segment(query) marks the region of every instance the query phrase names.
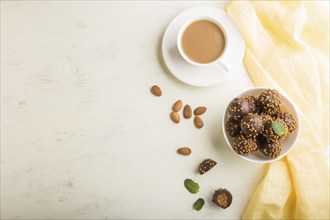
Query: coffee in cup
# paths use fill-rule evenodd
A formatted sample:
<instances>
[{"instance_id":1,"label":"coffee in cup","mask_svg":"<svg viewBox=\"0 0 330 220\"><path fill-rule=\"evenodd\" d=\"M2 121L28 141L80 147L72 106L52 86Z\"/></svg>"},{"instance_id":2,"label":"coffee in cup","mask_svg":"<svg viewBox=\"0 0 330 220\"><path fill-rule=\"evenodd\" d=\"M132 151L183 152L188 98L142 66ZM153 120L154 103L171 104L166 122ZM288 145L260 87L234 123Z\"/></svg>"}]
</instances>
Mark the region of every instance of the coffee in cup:
<instances>
[{"instance_id":1,"label":"coffee in cup","mask_svg":"<svg viewBox=\"0 0 330 220\"><path fill-rule=\"evenodd\" d=\"M193 19L184 24L179 33L178 40L178 48L181 54L185 60L194 65L203 66L207 65L216 64L226 71L229 71L229 66L225 64L221 59L222 55L225 53L227 41L226 34L223 27L217 22L210 18L204 17Z\"/></svg>"}]
</instances>

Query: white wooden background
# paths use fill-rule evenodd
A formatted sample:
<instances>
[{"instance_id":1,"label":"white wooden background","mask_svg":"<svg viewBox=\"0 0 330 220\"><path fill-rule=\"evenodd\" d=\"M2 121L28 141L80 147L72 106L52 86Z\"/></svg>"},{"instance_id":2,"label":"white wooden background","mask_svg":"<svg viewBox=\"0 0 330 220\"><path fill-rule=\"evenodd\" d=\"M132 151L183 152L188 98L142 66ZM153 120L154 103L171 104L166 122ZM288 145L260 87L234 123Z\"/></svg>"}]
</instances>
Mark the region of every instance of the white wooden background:
<instances>
[{"instance_id":1,"label":"white wooden background","mask_svg":"<svg viewBox=\"0 0 330 220\"><path fill-rule=\"evenodd\" d=\"M149 219L236 219L240 217L253 191L259 182L263 171L263 165L253 164L243 160L231 152L224 141L220 125L226 104L239 92L252 86L243 64L232 78L217 86L198 88L182 84L166 71L162 63L160 47L162 35L170 21L183 10L197 6L213 6L224 9L227 2L165 1L161 2L69 1L1 1L1 218L6 219ZM207 113L202 117L206 125L200 131L193 126L193 120L182 119L178 125L170 121L169 116L172 105L179 98L193 107L204 105L208 107ZM225 210L216 207L211 201L213 191L222 186L233 192L232 206ZM197 165L205 158L212 158L219 164L203 176L196 174ZM195 195L189 193L182 184L185 178L192 178L200 184L202 190ZM194 152L188 158L176 154L176 148L189 145ZM200 213L192 209L192 203L200 197L207 201ZM158 98L150 94L149 89L153 84L157 84L163 89L163 96Z\"/></svg>"}]
</instances>

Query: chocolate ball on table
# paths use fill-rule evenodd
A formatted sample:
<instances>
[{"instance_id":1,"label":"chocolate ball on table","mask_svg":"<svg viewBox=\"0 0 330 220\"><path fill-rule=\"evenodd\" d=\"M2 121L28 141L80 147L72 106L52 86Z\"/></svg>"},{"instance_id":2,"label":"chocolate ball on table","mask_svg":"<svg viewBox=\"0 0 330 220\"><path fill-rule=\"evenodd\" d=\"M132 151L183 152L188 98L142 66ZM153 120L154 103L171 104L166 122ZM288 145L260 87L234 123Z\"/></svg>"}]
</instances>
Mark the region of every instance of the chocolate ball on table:
<instances>
[{"instance_id":1,"label":"chocolate ball on table","mask_svg":"<svg viewBox=\"0 0 330 220\"><path fill-rule=\"evenodd\" d=\"M258 146L260 151L266 156L273 159L274 158L278 157L282 150L282 144L280 141L276 142L271 142L267 140L264 138L259 138L258 141Z\"/></svg>"},{"instance_id":2,"label":"chocolate ball on table","mask_svg":"<svg viewBox=\"0 0 330 220\"><path fill-rule=\"evenodd\" d=\"M264 128L262 133L261 134L270 142L278 142L282 140L286 137L288 133L288 129L285 122L281 119L277 118L279 119L271 119L267 120L264 124ZM272 123L277 123L285 129L281 132L281 134L276 133L273 127Z\"/></svg>"},{"instance_id":3,"label":"chocolate ball on table","mask_svg":"<svg viewBox=\"0 0 330 220\"><path fill-rule=\"evenodd\" d=\"M263 130L264 124L262 117L257 114L252 114L254 115L248 115L243 118L241 122L241 129L246 136L249 137L255 137Z\"/></svg>"},{"instance_id":4,"label":"chocolate ball on table","mask_svg":"<svg viewBox=\"0 0 330 220\"><path fill-rule=\"evenodd\" d=\"M297 122L294 115L293 115L289 113L279 112L277 116L277 118L282 119L285 123L288 129L288 132L289 134L294 132L294 131L297 127Z\"/></svg>"},{"instance_id":5,"label":"chocolate ball on table","mask_svg":"<svg viewBox=\"0 0 330 220\"><path fill-rule=\"evenodd\" d=\"M240 134L234 139L233 144L233 148L238 154L246 156L257 150L258 148L255 138L247 138L244 134Z\"/></svg>"},{"instance_id":6,"label":"chocolate ball on table","mask_svg":"<svg viewBox=\"0 0 330 220\"><path fill-rule=\"evenodd\" d=\"M282 100L282 99L278 91L273 89L268 89L266 90L265 90L260 94L258 98L258 102L260 109L260 111L266 113L270 115L276 115L279 111L280 113L280 108Z\"/></svg>"},{"instance_id":7,"label":"chocolate ball on table","mask_svg":"<svg viewBox=\"0 0 330 220\"><path fill-rule=\"evenodd\" d=\"M233 119L238 121L243 118L243 116L247 115L250 111L249 107L249 103L246 99L242 98L234 98L229 105L228 111L230 115Z\"/></svg>"},{"instance_id":8,"label":"chocolate ball on table","mask_svg":"<svg viewBox=\"0 0 330 220\"><path fill-rule=\"evenodd\" d=\"M237 121L232 118L231 118L227 121L226 126L226 130L228 134L232 137L236 137L241 131L240 121Z\"/></svg>"},{"instance_id":9,"label":"chocolate ball on table","mask_svg":"<svg viewBox=\"0 0 330 220\"><path fill-rule=\"evenodd\" d=\"M259 111L258 102L257 98L253 96L249 95L242 97L247 100L249 104L250 112L251 113L257 113Z\"/></svg>"},{"instance_id":10,"label":"chocolate ball on table","mask_svg":"<svg viewBox=\"0 0 330 220\"><path fill-rule=\"evenodd\" d=\"M232 195L227 189L223 189L221 188L217 190L216 190L213 195L212 201L217 205L224 209L228 208L231 205L232 201Z\"/></svg>"}]
</instances>

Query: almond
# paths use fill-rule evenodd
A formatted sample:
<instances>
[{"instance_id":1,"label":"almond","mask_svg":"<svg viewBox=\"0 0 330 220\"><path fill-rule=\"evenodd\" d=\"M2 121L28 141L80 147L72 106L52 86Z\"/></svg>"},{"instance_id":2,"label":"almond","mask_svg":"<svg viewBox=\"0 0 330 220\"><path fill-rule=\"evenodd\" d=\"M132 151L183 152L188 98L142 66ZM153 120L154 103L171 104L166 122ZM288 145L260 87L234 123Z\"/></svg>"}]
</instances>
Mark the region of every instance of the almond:
<instances>
[{"instance_id":1,"label":"almond","mask_svg":"<svg viewBox=\"0 0 330 220\"><path fill-rule=\"evenodd\" d=\"M171 118L173 122L178 123L180 122L180 117L178 113L177 112L173 112L170 114L170 118Z\"/></svg>"},{"instance_id":2,"label":"almond","mask_svg":"<svg viewBox=\"0 0 330 220\"><path fill-rule=\"evenodd\" d=\"M194 118L194 124L196 128L201 128L205 125L204 124L201 118L197 116Z\"/></svg>"},{"instance_id":3,"label":"almond","mask_svg":"<svg viewBox=\"0 0 330 220\"><path fill-rule=\"evenodd\" d=\"M177 148L177 152L180 154L185 155L190 155L191 153L191 149L187 147L182 147L178 149Z\"/></svg>"},{"instance_id":4,"label":"almond","mask_svg":"<svg viewBox=\"0 0 330 220\"><path fill-rule=\"evenodd\" d=\"M190 105L186 104L188 105L185 105L183 112L183 116L187 119L191 118L192 116L192 111Z\"/></svg>"},{"instance_id":5,"label":"almond","mask_svg":"<svg viewBox=\"0 0 330 220\"><path fill-rule=\"evenodd\" d=\"M173 110L173 111L177 112L181 110L182 106L182 102L183 101L179 100L175 102L172 108Z\"/></svg>"},{"instance_id":6,"label":"almond","mask_svg":"<svg viewBox=\"0 0 330 220\"><path fill-rule=\"evenodd\" d=\"M203 106L201 106L197 107L194 111L194 114L197 115L201 115L206 112L207 108Z\"/></svg>"},{"instance_id":7,"label":"almond","mask_svg":"<svg viewBox=\"0 0 330 220\"><path fill-rule=\"evenodd\" d=\"M162 92L159 86L155 85L154 84L151 88L151 92L155 95L157 96L161 96L162 94Z\"/></svg>"}]
</instances>

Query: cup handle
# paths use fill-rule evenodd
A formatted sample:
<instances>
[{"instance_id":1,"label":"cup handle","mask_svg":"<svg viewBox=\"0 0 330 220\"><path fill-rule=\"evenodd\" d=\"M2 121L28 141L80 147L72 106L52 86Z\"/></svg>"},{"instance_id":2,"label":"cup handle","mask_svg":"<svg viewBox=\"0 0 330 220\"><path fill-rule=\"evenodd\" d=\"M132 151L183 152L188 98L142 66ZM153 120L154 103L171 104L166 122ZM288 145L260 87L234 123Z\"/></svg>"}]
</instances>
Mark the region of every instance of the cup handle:
<instances>
[{"instance_id":1,"label":"cup handle","mask_svg":"<svg viewBox=\"0 0 330 220\"><path fill-rule=\"evenodd\" d=\"M231 68L230 65L225 63L221 61L217 61L219 62L216 62L216 65L227 72L229 72Z\"/></svg>"}]
</instances>

